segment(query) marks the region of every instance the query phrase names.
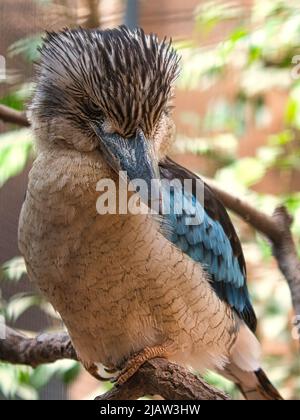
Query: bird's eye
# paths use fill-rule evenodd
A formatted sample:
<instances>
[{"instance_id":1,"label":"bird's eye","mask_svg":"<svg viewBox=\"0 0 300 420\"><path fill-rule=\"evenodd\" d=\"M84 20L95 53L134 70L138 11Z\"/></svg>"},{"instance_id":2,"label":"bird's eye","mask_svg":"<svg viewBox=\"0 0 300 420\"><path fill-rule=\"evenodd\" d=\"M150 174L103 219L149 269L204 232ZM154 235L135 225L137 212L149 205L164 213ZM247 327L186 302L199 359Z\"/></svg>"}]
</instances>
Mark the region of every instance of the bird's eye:
<instances>
[{"instance_id":1,"label":"bird's eye","mask_svg":"<svg viewBox=\"0 0 300 420\"><path fill-rule=\"evenodd\" d=\"M89 112L96 113L96 112L100 112L99 107L94 101L89 98L86 101L86 105L89 111Z\"/></svg>"},{"instance_id":2,"label":"bird's eye","mask_svg":"<svg viewBox=\"0 0 300 420\"><path fill-rule=\"evenodd\" d=\"M86 97L84 98L83 99L83 107L85 112L89 115L95 115L100 113L101 112L98 105L90 98Z\"/></svg>"},{"instance_id":3,"label":"bird's eye","mask_svg":"<svg viewBox=\"0 0 300 420\"><path fill-rule=\"evenodd\" d=\"M84 98L83 103L83 108L84 112L89 118L93 120L97 120L97 122L104 120L103 112L102 111L100 107L90 98Z\"/></svg>"}]
</instances>

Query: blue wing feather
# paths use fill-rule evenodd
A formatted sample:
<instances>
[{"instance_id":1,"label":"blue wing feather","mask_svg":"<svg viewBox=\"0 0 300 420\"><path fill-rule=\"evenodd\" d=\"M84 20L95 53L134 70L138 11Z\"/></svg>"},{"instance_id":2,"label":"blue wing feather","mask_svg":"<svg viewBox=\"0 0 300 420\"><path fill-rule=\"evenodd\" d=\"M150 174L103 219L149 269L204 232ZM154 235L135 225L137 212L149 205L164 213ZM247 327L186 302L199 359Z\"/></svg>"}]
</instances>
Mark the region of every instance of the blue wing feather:
<instances>
[{"instance_id":1,"label":"blue wing feather","mask_svg":"<svg viewBox=\"0 0 300 420\"><path fill-rule=\"evenodd\" d=\"M246 272L244 259L239 241L225 209L217 199L211 196L209 197L215 207L215 212L209 211L206 206L200 203L193 193L183 189L183 184L176 185L171 192L169 200L170 215L165 215L163 220L167 223L172 233L165 231L167 236L174 244L195 261L200 263L209 274L214 288L219 297L231 305L245 322L254 330L256 326L256 318L250 302L246 281ZM189 176L193 175L173 162L169 160L166 169L166 164L161 169L161 176L165 179L180 179L177 168L184 172L185 179ZM187 220L190 215L199 216L200 224L189 225ZM184 211L179 215L180 203L183 207Z\"/></svg>"}]
</instances>

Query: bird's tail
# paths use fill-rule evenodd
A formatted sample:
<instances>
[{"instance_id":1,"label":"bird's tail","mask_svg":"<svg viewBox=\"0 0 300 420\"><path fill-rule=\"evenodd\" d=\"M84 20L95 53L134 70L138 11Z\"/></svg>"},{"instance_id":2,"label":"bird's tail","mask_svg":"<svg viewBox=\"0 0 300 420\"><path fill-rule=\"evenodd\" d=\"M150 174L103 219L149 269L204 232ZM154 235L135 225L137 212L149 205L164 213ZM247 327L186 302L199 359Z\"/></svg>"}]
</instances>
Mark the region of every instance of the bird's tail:
<instances>
[{"instance_id":1,"label":"bird's tail","mask_svg":"<svg viewBox=\"0 0 300 420\"><path fill-rule=\"evenodd\" d=\"M255 336L243 322L240 327L237 339L231 351L230 360L228 364L224 366L223 375L237 385L246 399L249 400L281 400L283 399L275 388L271 383L264 372L260 367L261 349L260 345Z\"/></svg>"},{"instance_id":2,"label":"bird's tail","mask_svg":"<svg viewBox=\"0 0 300 420\"><path fill-rule=\"evenodd\" d=\"M264 371L260 369L254 372L247 372L242 370L235 365L231 364L226 366L225 370L222 374L235 383L240 390L244 397L248 400L284 400L279 393L269 380L267 376Z\"/></svg>"}]
</instances>

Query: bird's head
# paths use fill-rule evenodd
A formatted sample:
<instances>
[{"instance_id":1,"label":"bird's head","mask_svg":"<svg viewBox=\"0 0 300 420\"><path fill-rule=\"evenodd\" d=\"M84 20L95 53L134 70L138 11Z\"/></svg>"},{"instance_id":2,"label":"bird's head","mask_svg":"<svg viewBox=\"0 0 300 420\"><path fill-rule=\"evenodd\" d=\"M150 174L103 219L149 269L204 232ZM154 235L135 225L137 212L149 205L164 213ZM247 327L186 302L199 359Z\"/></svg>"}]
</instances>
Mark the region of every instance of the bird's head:
<instances>
[{"instance_id":1,"label":"bird's head","mask_svg":"<svg viewBox=\"0 0 300 420\"><path fill-rule=\"evenodd\" d=\"M126 163L131 166L133 160L142 156L150 146L159 160L165 154L173 137L174 127L170 114L175 80L178 74L178 56L168 41L160 42L156 35L146 35L140 28L132 31L124 27L109 30L66 30L56 33L48 33L41 49L41 61L39 65L36 93L30 108L32 123L36 131L41 147L69 147L85 153L99 149L114 166L117 162L122 170L126 170ZM123 160L125 168L119 163Z\"/></svg>"}]
</instances>

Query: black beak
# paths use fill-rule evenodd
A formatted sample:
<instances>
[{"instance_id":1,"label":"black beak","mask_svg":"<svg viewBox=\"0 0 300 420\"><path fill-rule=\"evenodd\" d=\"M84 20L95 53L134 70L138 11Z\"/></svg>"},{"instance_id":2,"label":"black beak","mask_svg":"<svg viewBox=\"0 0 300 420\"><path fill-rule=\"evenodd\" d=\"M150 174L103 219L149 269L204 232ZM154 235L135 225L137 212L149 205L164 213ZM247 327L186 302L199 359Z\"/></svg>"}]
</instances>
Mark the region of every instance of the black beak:
<instances>
[{"instance_id":1,"label":"black beak","mask_svg":"<svg viewBox=\"0 0 300 420\"><path fill-rule=\"evenodd\" d=\"M136 135L130 138L125 138L115 133L107 133L100 127L96 127L95 130L99 140L99 147L110 167L119 175L120 171L127 173L128 180L138 187L141 198L144 203L151 207L153 202L159 200L159 175L157 163L151 143L146 138L142 130L138 129ZM141 179L147 184L147 189L146 193L139 188Z\"/></svg>"}]
</instances>

